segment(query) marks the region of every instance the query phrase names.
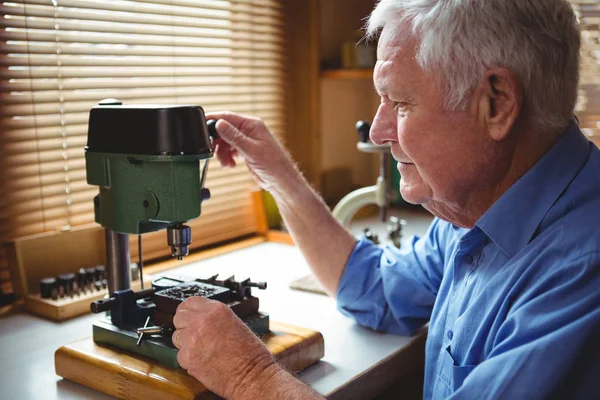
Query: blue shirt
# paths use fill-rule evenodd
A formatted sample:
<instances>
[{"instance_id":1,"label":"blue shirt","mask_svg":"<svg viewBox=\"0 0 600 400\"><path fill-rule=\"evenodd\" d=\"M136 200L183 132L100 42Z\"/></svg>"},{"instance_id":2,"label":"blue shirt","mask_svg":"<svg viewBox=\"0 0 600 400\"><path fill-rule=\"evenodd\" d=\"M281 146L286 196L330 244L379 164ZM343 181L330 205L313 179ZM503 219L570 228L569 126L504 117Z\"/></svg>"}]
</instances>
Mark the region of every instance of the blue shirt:
<instances>
[{"instance_id":1,"label":"blue shirt","mask_svg":"<svg viewBox=\"0 0 600 400\"><path fill-rule=\"evenodd\" d=\"M399 250L391 247L381 248L364 239L359 240L349 259L339 285L337 296L339 309L361 324L375 330L411 336L421 326L430 321L426 350L424 399L485 399L600 399L600 150L583 136L574 122L554 146L485 213L471 230L460 228L436 218L423 238L413 238L411 243Z\"/></svg>"}]
</instances>

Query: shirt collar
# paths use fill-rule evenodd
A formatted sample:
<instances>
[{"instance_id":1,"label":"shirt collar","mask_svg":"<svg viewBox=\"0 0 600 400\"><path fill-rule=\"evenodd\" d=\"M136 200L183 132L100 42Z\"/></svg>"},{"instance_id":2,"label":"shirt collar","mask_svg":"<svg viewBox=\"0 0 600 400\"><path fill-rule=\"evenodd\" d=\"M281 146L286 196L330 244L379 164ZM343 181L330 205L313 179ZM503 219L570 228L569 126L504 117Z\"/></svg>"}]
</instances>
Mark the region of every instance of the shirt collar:
<instances>
[{"instance_id":1,"label":"shirt collar","mask_svg":"<svg viewBox=\"0 0 600 400\"><path fill-rule=\"evenodd\" d=\"M576 123L572 122L569 128L542 158L523 176L505 192L479 220L476 224L508 257L512 257L529 243L543 219L553 205L577 174L588 158L590 149L590 143L584 136Z\"/></svg>"}]
</instances>

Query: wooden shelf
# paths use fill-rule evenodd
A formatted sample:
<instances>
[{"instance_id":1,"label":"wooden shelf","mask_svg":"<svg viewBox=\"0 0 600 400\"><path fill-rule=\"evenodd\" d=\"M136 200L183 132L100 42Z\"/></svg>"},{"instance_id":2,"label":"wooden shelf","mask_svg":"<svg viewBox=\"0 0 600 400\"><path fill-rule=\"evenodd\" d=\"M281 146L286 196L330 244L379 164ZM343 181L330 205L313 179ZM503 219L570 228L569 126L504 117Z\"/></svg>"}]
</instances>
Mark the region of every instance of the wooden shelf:
<instances>
[{"instance_id":1,"label":"wooden shelf","mask_svg":"<svg viewBox=\"0 0 600 400\"><path fill-rule=\"evenodd\" d=\"M373 69L337 69L333 70L324 70L320 73L322 78L337 79L372 79L373 75Z\"/></svg>"}]
</instances>

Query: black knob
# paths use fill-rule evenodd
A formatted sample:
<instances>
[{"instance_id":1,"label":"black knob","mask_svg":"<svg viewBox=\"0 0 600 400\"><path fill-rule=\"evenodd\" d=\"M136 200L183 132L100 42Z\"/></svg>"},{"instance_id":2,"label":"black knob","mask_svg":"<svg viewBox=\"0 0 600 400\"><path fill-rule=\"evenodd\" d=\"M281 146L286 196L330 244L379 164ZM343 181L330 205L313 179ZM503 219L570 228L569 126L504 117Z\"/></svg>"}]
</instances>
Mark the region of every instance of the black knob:
<instances>
[{"instance_id":1,"label":"black knob","mask_svg":"<svg viewBox=\"0 0 600 400\"><path fill-rule=\"evenodd\" d=\"M80 268L78 272L77 273L77 280L78 286L80 289L86 286L87 276L86 271L84 268Z\"/></svg>"},{"instance_id":2,"label":"black knob","mask_svg":"<svg viewBox=\"0 0 600 400\"><path fill-rule=\"evenodd\" d=\"M72 293L73 289L73 285L75 281L75 277L76 277L74 273L68 273L66 274L60 274L57 279L59 287L63 287L64 289L65 294L69 295Z\"/></svg>"},{"instance_id":3,"label":"black knob","mask_svg":"<svg viewBox=\"0 0 600 400\"><path fill-rule=\"evenodd\" d=\"M50 298L54 297L52 292L57 290L57 282L55 278L49 277L51 278L44 278L40 280L40 294L42 298Z\"/></svg>"},{"instance_id":4,"label":"black knob","mask_svg":"<svg viewBox=\"0 0 600 400\"><path fill-rule=\"evenodd\" d=\"M97 281L101 281L104 279L105 275L105 268L103 265L99 265L95 267L95 280Z\"/></svg>"},{"instance_id":5,"label":"black knob","mask_svg":"<svg viewBox=\"0 0 600 400\"><path fill-rule=\"evenodd\" d=\"M210 190L207 188L201 188L200 195L201 202L202 201L204 201L210 199L211 195Z\"/></svg>"},{"instance_id":6,"label":"black knob","mask_svg":"<svg viewBox=\"0 0 600 400\"><path fill-rule=\"evenodd\" d=\"M99 300L95 301L90 304L90 311L95 314L102 312L108 311L118 302L113 298L109 298L111 299L103 300Z\"/></svg>"},{"instance_id":7,"label":"black knob","mask_svg":"<svg viewBox=\"0 0 600 400\"><path fill-rule=\"evenodd\" d=\"M369 141L370 124L369 121L363 120L361 120L357 122L355 126L358 133L360 142L365 143Z\"/></svg>"},{"instance_id":8,"label":"black knob","mask_svg":"<svg viewBox=\"0 0 600 400\"><path fill-rule=\"evenodd\" d=\"M265 290L267 287L267 283L265 282L249 282L248 285L250 287L255 287L261 290Z\"/></svg>"},{"instance_id":9,"label":"black knob","mask_svg":"<svg viewBox=\"0 0 600 400\"><path fill-rule=\"evenodd\" d=\"M96 271L94 267L90 267L85 270L86 272L86 283L90 285L93 285L94 280L95 282Z\"/></svg>"},{"instance_id":10,"label":"black knob","mask_svg":"<svg viewBox=\"0 0 600 400\"><path fill-rule=\"evenodd\" d=\"M207 125L210 137L214 138L212 139L216 139L219 137L216 127L217 120L208 120L207 123Z\"/></svg>"}]
</instances>

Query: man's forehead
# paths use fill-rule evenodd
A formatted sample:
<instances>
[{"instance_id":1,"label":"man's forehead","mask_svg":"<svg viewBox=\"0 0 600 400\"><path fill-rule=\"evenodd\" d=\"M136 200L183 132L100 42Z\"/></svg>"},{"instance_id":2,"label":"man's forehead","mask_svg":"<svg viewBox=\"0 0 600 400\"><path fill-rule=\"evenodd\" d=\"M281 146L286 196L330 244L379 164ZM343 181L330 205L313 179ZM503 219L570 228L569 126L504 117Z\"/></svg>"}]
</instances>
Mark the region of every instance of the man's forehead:
<instances>
[{"instance_id":1,"label":"man's forehead","mask_svg":"<svg viewBox=\"0 0 600 400\"><path fill-rule=\"evenodd\" d=\"M410 31L409 24L401 24L392 20L385 27L380 37L378 48L378 60L375 68L374 81L376 89L381 95L392 91L396 92L400 89L397 80L402 81L404 86L409 75L415 72L413 70L417 65L414 59L416 53L417 43Z\"/></svg>"},{"instance_id":2,"label":"man's forehead","mask_svg":"<svg viewBox=\"0 0 600 400\"><path fill-rule=\"evenodd\" d=\"M411 24L396 17L391 19L385 26L382 31L379 38L377 52L378 59L388 59L400 52L402 53L411 50L416 50L417 46L417 42L412 32Z\"/></svg>"}]
</instances>

